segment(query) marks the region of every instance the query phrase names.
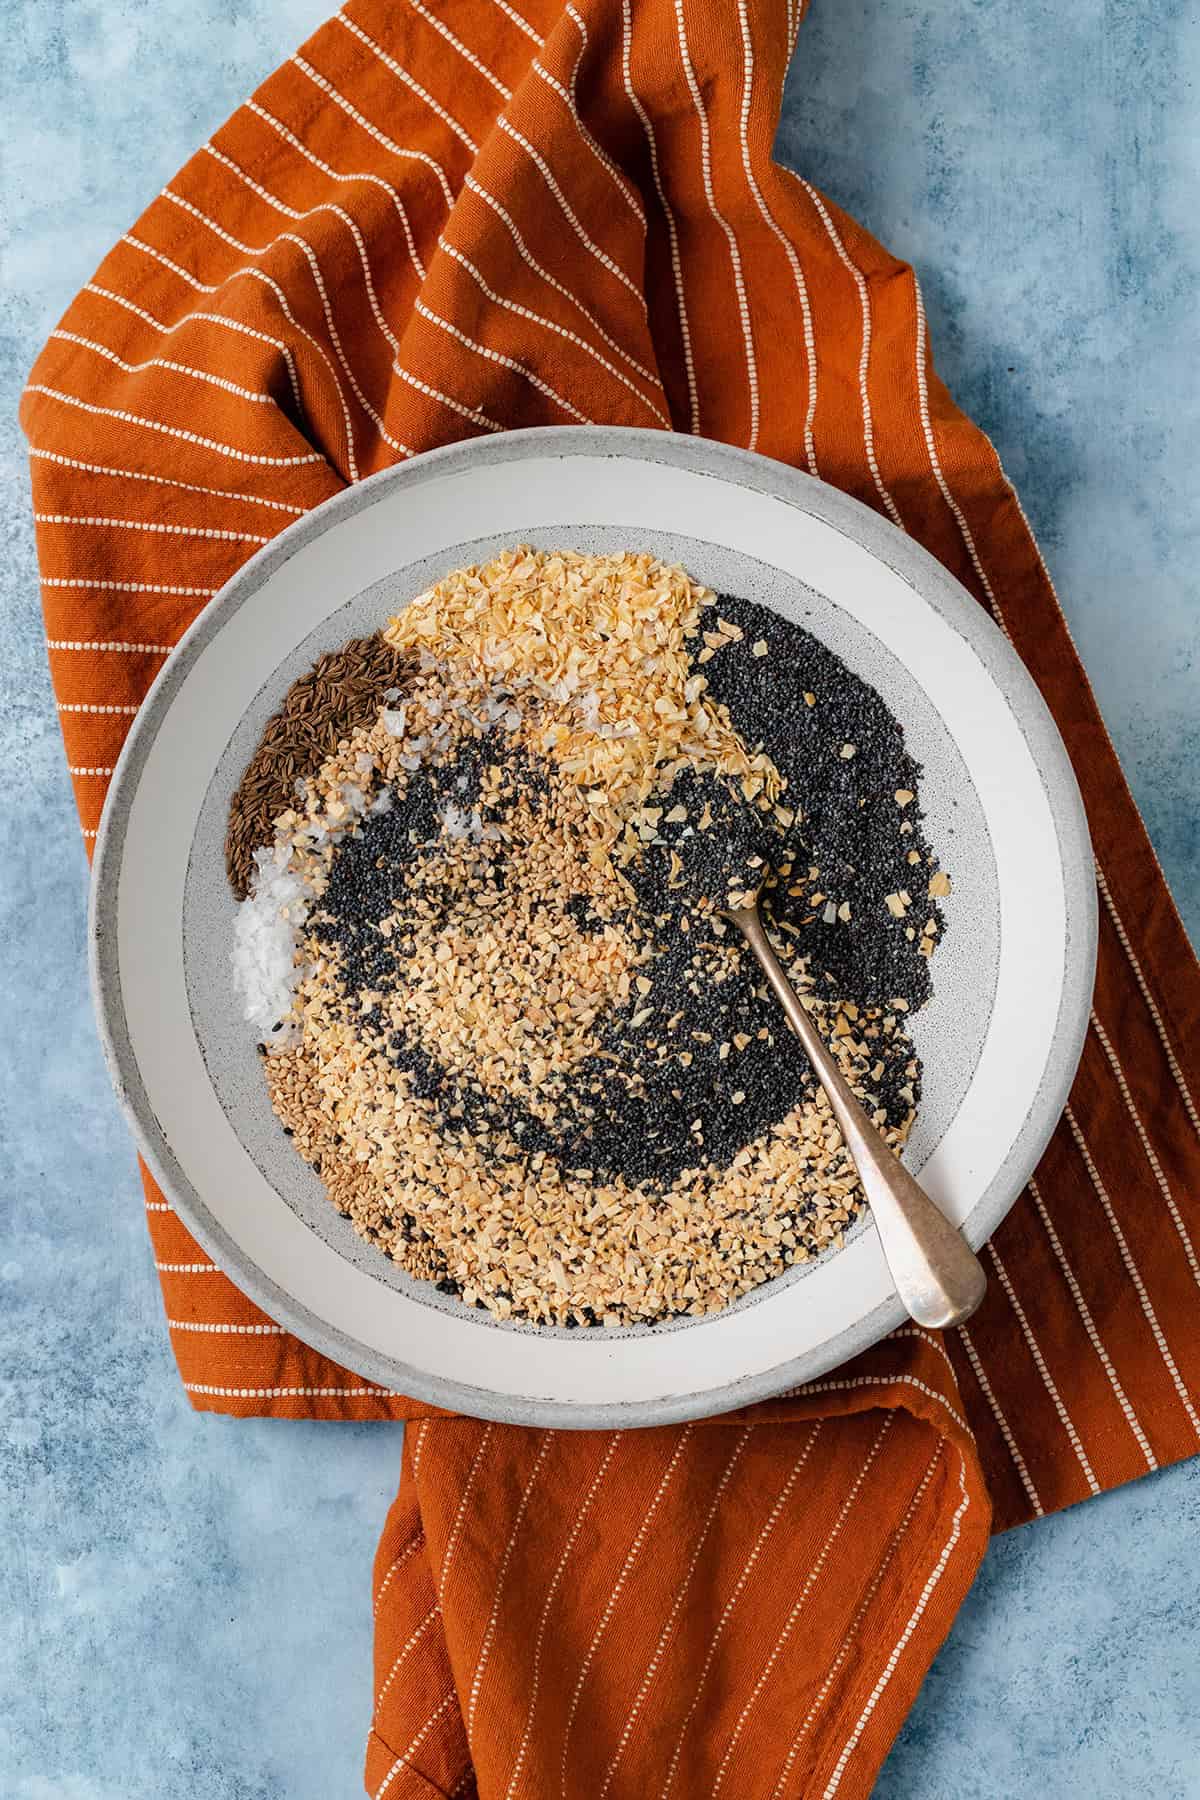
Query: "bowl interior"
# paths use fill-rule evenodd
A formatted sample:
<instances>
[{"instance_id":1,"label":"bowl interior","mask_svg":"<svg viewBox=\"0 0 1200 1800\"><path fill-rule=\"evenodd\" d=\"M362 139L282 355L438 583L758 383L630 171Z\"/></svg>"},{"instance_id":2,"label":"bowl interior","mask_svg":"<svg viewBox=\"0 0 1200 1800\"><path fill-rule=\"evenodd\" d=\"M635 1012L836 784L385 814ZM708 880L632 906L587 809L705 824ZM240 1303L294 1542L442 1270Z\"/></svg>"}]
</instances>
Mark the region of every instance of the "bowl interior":
<instances>
[{"instance_id":1,"label":"bowl interior","mask_svg":"<svg viewBox=\"0 0 1200 1800\"><path fill-rule=\"evenodd\" d=\"M239 1140L267 1181L312 1232L371 1279L404 1292L416 1303L464 1318L479 1331L529 1332L530 1326L495 1319L412 1278L361 1238L331 1204L319 1179L285 1138L269 1103L253 1030L242 1019L228 960L236 904L224 876L223 843L230 801L264 727L291 685L321 655L374 630L452 567L480 563L513 544L579 552L646 551L681 565L712 589L755 600L811 631L879 692L904 728L907 746L924 767L919 796L930 841L953 878L953 892L943 903L947 929L931 962L934 996L912 1019L912 1037L923 1062L923 1103L904 1159L915 1172L927 1164L952 1121L978 1063L994 999L1001 946L995 859L984 811L965 764L932 696L870 628L806 583L741 552L692 537L630 526L597 526L566 520L551 529L519 522L507 533L469 540L397 569L344 600L271 672L248 707L220 757L197 821L189 858L183 917L184 960L192 1022L214 1091ZM734 1303L742 1308L759 1303L765 1291L805 1279L816 1265L804 1263ZM607 1331L607 1338L695 1329L696 1319ZM538 1336L573 1335L540 1325ZM855 1231L869 1225L861 1214Z\"/></svg>"}]
</instances>

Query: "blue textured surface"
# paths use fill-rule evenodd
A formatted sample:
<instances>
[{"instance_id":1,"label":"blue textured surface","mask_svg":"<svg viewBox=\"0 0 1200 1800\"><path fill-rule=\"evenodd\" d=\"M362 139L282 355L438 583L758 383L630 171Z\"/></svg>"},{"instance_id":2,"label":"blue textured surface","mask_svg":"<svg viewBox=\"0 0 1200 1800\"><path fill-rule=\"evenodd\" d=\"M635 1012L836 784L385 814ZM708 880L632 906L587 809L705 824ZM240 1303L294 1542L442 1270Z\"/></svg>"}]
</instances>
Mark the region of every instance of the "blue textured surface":
<instances>
[{"instance_id":1,"label":"blue textured surface","mask_svg":"<svg viewBox=\"0 0 1200 1800\"><path fill-rule=\"evenodd\" d=\"M9 781L0 820L0 1489L0 1553L0 1800L352 1800L369 1712L369 1562L398 1468L398 1429L227 1421L192 1415L174 1378L128 1142L110 1097L89 1019L82 952L85 870L42 651L24 459L11 421L21 378L55 316L160 183L326 10L325 0L0 0L6 54L1 129L11 228L0 311L5 549L0 637L0 729ZM1197 528L1196 288L1200 262L1194 105L1200 33L1184 6L1038 0L819 0L801 35L780 142L787 157L920 268L942 374L995 441L1020 487L1192 935L1200 928ZM1199 1463L1190 1464L998 1541L880 1781L882 1800L1012 1800L1017 1794L1200 1797Z\"/></svg>"}]
</instances>

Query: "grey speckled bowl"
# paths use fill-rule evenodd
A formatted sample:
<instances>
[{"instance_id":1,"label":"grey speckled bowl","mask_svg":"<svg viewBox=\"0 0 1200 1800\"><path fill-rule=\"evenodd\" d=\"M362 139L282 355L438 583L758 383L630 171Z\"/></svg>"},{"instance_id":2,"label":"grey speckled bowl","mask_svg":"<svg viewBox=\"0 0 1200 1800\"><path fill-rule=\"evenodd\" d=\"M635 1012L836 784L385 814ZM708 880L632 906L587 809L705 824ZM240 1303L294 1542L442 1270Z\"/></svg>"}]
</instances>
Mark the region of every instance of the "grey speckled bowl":
<instances>
[{"instance_id":1,"label":"grey speckled bowl","mask_svg":"<svg viewBox=\"0 0 1200 1800\"><path fill-rule=\"evenodd\" d=\"M1059 735L1029 676L986 614L924 550L857 502L784 466L713 443L661 433L569 427L483 439L418 458L349 489L295 524L253 558L215 598L167 662L124 747L100 828L91 907L92 977L98 1018L115 1085L147 1161L197 1240L270 1315L375 1383L478 1416L577 1427L650 1424L722 1411L819 1375L885 1334L902 1316L873 1227L864 1219L841 1250L780 1278L714 1317L633 1330L563 1332L501 1323L410 1280L357 1237L278 1129L232 987L229 950L234 904L223 875L222 842L227 805L264 723L315 656L377 626L446 570L515 543L585 550L639 548L679 562L712 587L753 598L810 628L885 697L925 770L921 793L931 840L955 875L946 936L933 961L934 997L912 1023L925 1070L925 1101L906 1158L976 1246L996 1228L1032 1170L1063 1106L1082 1046L1094 974L1096 922L1090 846L1079 794Z\"/></svg>"}]
</instances>

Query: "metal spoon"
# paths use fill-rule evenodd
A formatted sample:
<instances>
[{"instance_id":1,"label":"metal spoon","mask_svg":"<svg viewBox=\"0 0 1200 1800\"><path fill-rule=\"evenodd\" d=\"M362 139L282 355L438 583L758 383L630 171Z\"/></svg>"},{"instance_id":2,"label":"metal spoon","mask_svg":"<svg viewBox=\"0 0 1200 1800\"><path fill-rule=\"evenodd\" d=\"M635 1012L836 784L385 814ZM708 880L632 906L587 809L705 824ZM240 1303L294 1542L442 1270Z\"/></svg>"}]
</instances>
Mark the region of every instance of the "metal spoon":
<instances>
[{"instance_id":1,"label":"metal spoon","mask_svg":"<svg viewBox=\"0 0 1200 1800\"><path fill-rule=\"evenodd\" d=\"M764 929L755 895L750 903L724 909L724 914L737 928L761 966L830 1101L830 1105L858 1171L897 1291L910 1316L918 1323L939 1330L965 1321L979 1305L986 1287L985 1271L966 1241L893 1154L856 1099L782 967Z\"/></svg>"}]
</instances>

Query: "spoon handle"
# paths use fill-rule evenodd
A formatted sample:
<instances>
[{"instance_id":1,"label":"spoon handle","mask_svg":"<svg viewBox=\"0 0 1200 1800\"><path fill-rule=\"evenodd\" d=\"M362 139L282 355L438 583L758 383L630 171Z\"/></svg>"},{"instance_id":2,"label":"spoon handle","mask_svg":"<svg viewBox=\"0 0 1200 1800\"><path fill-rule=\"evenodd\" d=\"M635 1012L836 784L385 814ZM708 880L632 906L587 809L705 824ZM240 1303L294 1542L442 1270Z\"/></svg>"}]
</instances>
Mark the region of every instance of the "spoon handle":
<instances>
[{"instance_id":1,"label":"spoon handle","mask_svg":"<svg viewBox=\"0 0 1200 1800\"><path fill-rule=\"evenodd\" d=\"M832 1110L858 1170L899 1296L914 1321L941 1330L966 1320L980 1304L986 1285L985 1271L959 1230L948 1220L886 1144L859 1103L780 964L755 907L731 908L727 916L734 922L757 959L828 1096Z\"/></svg>"}]
</instances>

